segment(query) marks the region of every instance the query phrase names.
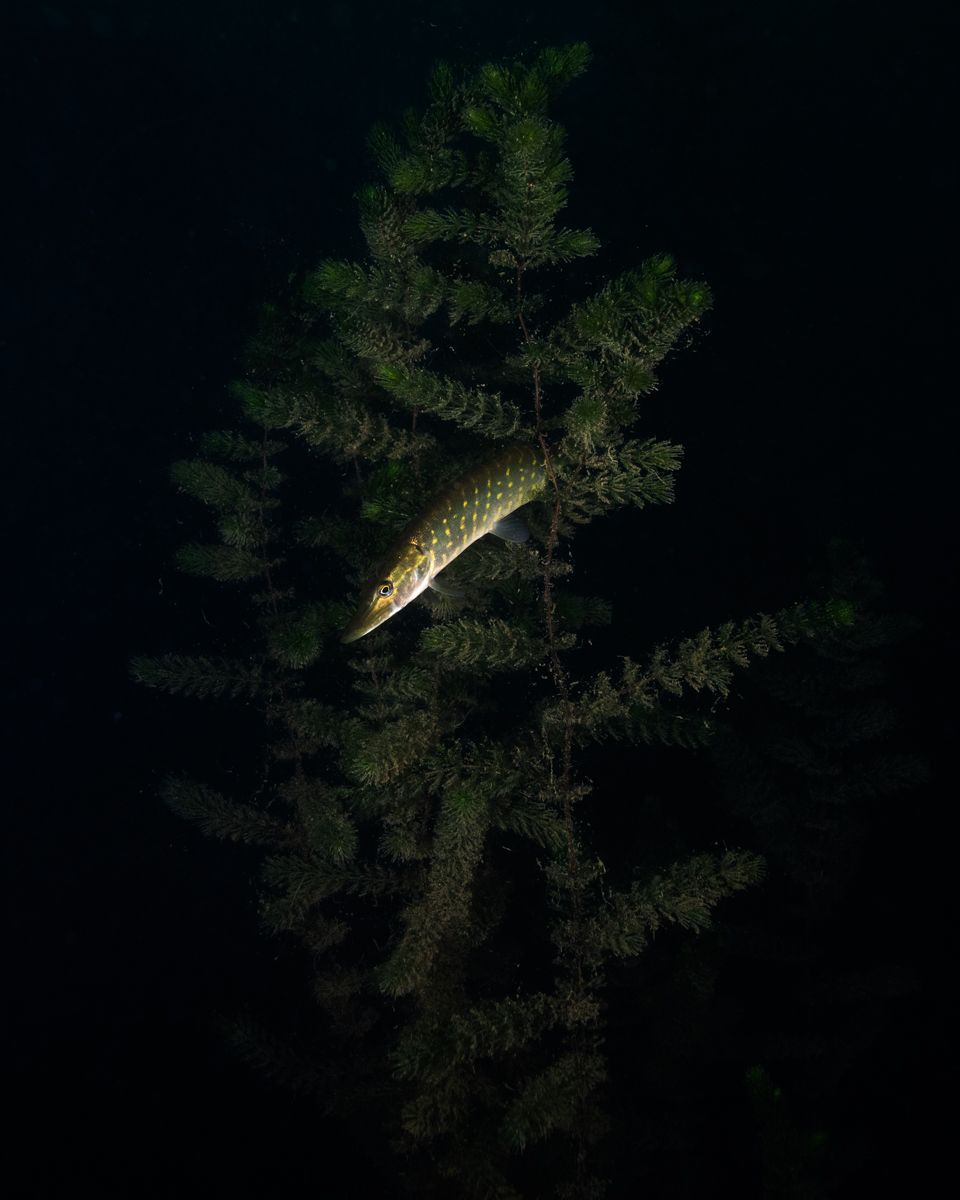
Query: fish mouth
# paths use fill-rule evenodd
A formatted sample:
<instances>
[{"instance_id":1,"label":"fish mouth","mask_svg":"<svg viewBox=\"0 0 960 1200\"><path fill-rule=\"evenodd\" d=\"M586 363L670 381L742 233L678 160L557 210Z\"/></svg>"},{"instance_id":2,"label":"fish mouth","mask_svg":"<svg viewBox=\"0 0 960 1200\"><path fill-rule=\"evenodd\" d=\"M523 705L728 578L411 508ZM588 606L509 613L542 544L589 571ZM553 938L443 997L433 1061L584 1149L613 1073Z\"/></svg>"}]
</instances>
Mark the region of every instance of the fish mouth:
<instances>
[{"instance_id":1,"label":"fish mouth","mask_svg":"<svg viewBox=\"0 0 960 1200\"><path fill-rule=\"evenodd\" d=\"M365 612L361 615L354 617L342 632L340 639L341 644L352 643L374 630L392 615L392 611L373 613Z\"/></svg>"},{"instance_id":2,"label":"fish mouth","mask_svg":"<svg viewBox=\"0 0 960 1200\"><path fill-rule=\"evenodd\" d=\"M353 620L344 630L341 635L340 640L341 644L346 644L354 642L376 627L363 621Z\"/></svg>"},{"instance_id":3,"label":"fish mouth","mask_svg":"<svg viewBox=\"0 0 960 1200\"><path fill-rule=\"evenodd\" d=\"M343 631L340 638L341 643L349 643L355 641L376 629L399 612L429 584L429 577L425 575L411 590L396 592L388 603L383 603L383 598L377 597L374 603L364 607L356 614Z\"/></svg>"}]
</instances>

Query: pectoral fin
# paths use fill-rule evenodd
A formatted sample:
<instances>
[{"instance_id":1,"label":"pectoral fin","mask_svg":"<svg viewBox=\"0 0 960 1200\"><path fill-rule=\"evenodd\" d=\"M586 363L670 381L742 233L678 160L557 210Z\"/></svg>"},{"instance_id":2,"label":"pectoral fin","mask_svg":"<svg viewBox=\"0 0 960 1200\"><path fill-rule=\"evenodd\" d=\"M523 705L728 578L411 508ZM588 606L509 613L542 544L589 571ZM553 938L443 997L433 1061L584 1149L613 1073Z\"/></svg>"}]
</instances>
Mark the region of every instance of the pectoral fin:
<instances>
[{"instance_id":1,"label":"pectoral fin","mask_svg":"<svg viewBox=\"0 0 960 1200\"><path fill-rule=\"evenodd\" d=\"M460 600L464 599L466 595L464 588L456 584L451 580L443 579L444 572L440 572L431 579L428 586L434 590L439 594L449 599Z\"/></svg>"},{"instance_id":2,"label":"pectoral fin","mask_svg":"<svg viewBox=\"0 0 960 1200\"><path fill-rule=\"evenodd\" d=\"M529 531L525 521L517 510L496 522L490 530L493 535L508 541L521 543L529 539Z\"/></svg>"}]
</instances>

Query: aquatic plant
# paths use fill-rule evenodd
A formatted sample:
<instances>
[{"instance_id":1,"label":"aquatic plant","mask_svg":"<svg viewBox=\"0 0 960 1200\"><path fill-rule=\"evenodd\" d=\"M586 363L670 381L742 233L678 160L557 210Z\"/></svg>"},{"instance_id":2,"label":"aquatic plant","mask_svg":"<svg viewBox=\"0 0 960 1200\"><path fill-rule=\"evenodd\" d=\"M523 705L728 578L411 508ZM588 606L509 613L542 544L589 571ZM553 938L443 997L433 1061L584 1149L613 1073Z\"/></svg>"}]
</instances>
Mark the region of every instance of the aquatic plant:
<instances>
[{"instance_id":1,"label":"aquatic plant","mask_svg":"<svg viewBox=\"0 0 960 1200\"><path fill-rule=\"evenodd\" d=\"M404 113L398 132L377 125L368 141L381 178L358 193L365 261L329 258L309 273L290 304L268 306L234 393L238 426L204 434L195 457L173 466L174 484L210 510L218 536L182 547L178 565L246 597L249 631L231 656L172 654L134 659L134 677L166 692L252 704L263 717L265 769L240 788L212 762L208 778L169 777L163 797L209 835L264 847L262 917L268 929L295 937L311 952L316 1028L295 1038L239 1019L230 1036L247 1058L317 1098L328 1113L381 1120L402 1184L423 1194L600 1196L610 1116L604 1112L604 980L609 963L639 955L663 928L702 929L718 903L761 879L763 862L747 849L707 849L637 877L629 858L602 860L591 844L582 806L601 824L604 804L630 804L637 784L625 778L616 795L594 796L580 756L616 742L696 748L710 742L714 723L701 698L727 697L733 677L753 660L854 618L836 598L718 624L671 645L651 643L644 659L598 664L588 631L621 619L619 581L637 566L656 574L634 546L619 548L585 595L574 587L573 542L613 510L669 503L682 447L635 431L659 366L709 309L708 286L681 277L671 256L657 253L574 299L575 264L598 252L595 234L560 224L572 175L561 128L548 114L557 94L588 67L588 48L580 43L460 74L444 63L434 69L425 111ZM509 446L525 446L547 481L525 512L530 540L479 539L445 568L446 595L430 590L347 646L340 633L371 582L384 581L377 564L412 519Z\"/></svg>"}]
</instances>

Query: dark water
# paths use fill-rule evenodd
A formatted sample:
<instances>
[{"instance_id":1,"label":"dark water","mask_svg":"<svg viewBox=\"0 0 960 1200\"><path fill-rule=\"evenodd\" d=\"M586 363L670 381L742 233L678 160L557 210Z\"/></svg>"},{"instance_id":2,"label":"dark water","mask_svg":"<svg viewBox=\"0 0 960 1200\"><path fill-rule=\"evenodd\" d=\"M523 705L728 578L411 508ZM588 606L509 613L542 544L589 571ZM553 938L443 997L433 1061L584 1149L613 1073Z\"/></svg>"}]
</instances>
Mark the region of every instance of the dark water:
<instances>
[{"instance_id":1,"label":"dark water","mask_svg":"<svg viewBox=\"0 0 960 1200\"><path fill-rule=\"evenodd\" d=\"M767 1025L798 1039L794 1063L809 1057L808 1020L789 1000L805 971L790 955L810 949L829 980L883 977L859 1017L830 1008L814 1069L775 1060L806 1131L825 1125L837 1158L818 1195L919 1186L938 1163L945 1114L934 1097L949 1047L951 757L956 738L956 431L953 76L957 22L947 6L668 0L633 5L100 3L23 4L3 10L5 265L0 283L7 446L7 696L13 755L7 770L11 1106L19 1118L14 1195L283 1196L327 1180L331 1164L367 1163L359 1131L328 1130L296 1099L266 1088L218 1048L213 1021L245 1004L306 1009L300 958L256 932L254 857L209 844L162 809L152 790L169 767L235 760L239 772L250 721L146 693L127 682L130 654L232 644L215 592L178 577L169 561L195 514L167 488L166 465L233 410L226 391L260 302L321 256L361 254L352 193L369 175L363 140L369 125L419 103L434 59L476 64L582 38L591 44L595 63L558 106L575 172L568 221L593 227L604 250L570 281L584 288L662 248L714 289L716 305L694 347L665 365L643 428L687 447L675 505L642 517L624 512L577 543L578 568L608 583L610 557L629 547L615 580L624 611L601 645L614 656L793 600L832 537L860 545L886 589L883 607L920 618L920 632L890 651L885 697L901 712L896 744L931 761L932 782L881 805L858 837L862 861L832 919L795 931L775 986L763 970L722 983L719 1001L742 1015L704 1027L720 1041L735 1027L759 1055ZM756 1155L735 1150L720 1112L743 1067L716 1053L674 1072L662 1095L620 1093L638 1142L656 1127L654 1166L625 1168L619 1184L667 1197L740 1182L747 1194L800 1195L757 1180ZM591 769L613 796L649 771L638 810L686 847L724 832L694 769L609 751ZM638 970L649 1022L665 1021L663 991ZM599 844L624 820L622 800L605 829L602 807L590 812ZM672 784L699 804L680 818L662 793ZM355 1185L391 1193L356 1165ZM669 1126L686 1127L671 1160Z\"/></svg>"}]
</instances>

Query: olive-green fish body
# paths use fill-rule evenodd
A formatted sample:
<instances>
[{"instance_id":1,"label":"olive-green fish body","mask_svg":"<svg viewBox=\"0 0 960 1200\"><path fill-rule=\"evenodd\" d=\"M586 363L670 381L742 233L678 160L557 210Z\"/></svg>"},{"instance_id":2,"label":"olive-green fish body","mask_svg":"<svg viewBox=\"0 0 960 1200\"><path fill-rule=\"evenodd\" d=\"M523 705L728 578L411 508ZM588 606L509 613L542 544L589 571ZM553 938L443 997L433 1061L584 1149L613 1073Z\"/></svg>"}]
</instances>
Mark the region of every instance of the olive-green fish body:
<instances>
[{"instance_id":1,"label":"olive-green fish body","mask_svg":"<svg viewBox=\"0 0 960 1200\"><path fill-rule=\"evenodd\" d=\"M401 610L428 586L434 586L435 576L474 542L490 532L510 540L524 541L527 532L521 521L510 518L514 511L541 493L546 484L546 473L542 454L531 447L512 445L503 449L495 458L460 477L431 502L407 528L385 558L383 569L365 590L363 602L340 639L349 643L368 633Z\"/></svg>"}]
</instances>

